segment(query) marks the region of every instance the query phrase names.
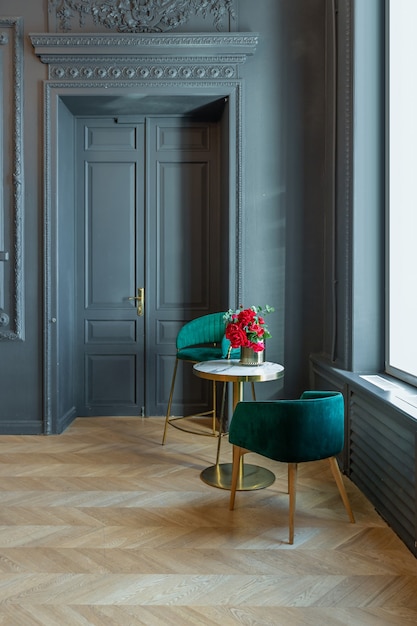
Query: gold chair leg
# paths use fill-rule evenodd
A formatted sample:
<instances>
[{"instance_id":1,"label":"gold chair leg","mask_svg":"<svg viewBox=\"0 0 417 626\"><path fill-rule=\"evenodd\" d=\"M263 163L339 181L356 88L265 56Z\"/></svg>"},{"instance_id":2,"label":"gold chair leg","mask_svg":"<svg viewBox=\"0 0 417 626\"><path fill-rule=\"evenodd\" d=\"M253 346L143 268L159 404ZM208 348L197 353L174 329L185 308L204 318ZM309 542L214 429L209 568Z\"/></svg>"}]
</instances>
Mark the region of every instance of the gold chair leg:
<instances>
[{"instance_id":1,"label":"gold chair leg","mask_svg":"<svg viewBox=\"0 0 417 626\"><path fill-rule=\"evenodd\" d=\"M354 515L353 514L348 497L343 481L342 477L337 461L336 457L330 457L329 461L333 476L336 482L339 492L348 515L351 523L355 523Z\"/></svg>"},{"instance_id":2,"label":"gold chair leg","mask_svg":"<svg viewBox=\"0 0 417 626\"><path fill-rule=\"evenodd\" d=\"M295 516L296 498L296 494L297 472L298 467L296 463L288 463L288 482L289 504L289 544L293 545L294 541L294 522Z\"/></svg>"},{"instance_id":3,"label":"gold chair leg","mask_svg":"<svg viewBox=\"0 0 417 626\"><path fill-rule=\"evenodd\" d=\"M164 445L166 440L167 430L170 416L173 397L176 377L178 364L178 360L176 357L171 385L168 403L166 416L163 435L162 441L162 445Z\"/></svg>"},{"instance_id":4,"label":"gold chair leg","mask_svg":"<svg viewBox=\"0 0 417 626\"><path fill-rule=\"evenodd\" d=\"M212 434L215 435L216 433L216 429L217 409L216 402L217 404L216 389L216 383L217 382L213 381L212 396Z\"/></svg>"}]
</instances>

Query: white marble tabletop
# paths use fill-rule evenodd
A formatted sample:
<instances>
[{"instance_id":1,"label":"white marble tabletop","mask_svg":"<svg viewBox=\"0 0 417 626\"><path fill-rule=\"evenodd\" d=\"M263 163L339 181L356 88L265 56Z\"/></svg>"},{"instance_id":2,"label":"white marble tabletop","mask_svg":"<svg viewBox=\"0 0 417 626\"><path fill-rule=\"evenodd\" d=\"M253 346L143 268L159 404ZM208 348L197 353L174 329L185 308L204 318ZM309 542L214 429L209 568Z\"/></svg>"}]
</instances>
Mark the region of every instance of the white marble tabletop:
<instances>
[{"instance_id":1,"label":"white marble tabletop","mask_svg":"<svg viewBox=\"0 0 417 626\"><path fill-rule=\"evenodd\" d=\"M195 375L205 378L216 380L243 382L259 382L280 379L284 374L284 366L277 363L267 361L259 365L253 366L242 365L239 360L228 360L217 360L201 362L194 365Z\"/></svg>"}]
</instances>

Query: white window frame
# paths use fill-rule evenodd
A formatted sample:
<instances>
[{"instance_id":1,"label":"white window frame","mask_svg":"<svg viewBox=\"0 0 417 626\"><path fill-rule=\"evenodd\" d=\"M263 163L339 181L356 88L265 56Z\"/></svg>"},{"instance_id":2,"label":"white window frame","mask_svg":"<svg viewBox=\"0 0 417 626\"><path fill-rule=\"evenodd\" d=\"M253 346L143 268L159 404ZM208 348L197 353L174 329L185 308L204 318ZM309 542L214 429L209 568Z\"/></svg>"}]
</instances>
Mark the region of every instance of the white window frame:
<instances>
[{"instance_id":1,"label":"white window frame","mask_svg":"<svg viewBox=\"0 0 417 626\"><path fill-rule=\"evenodd\" d=\"M413 30L417 21L417 0L387 0L386 63L386 205L386 260L387 301L386 306L386 372L417 387L417 105L417 81L415 77L415 65L417 61L417 46Z\"/></svg>"}]
</instances>

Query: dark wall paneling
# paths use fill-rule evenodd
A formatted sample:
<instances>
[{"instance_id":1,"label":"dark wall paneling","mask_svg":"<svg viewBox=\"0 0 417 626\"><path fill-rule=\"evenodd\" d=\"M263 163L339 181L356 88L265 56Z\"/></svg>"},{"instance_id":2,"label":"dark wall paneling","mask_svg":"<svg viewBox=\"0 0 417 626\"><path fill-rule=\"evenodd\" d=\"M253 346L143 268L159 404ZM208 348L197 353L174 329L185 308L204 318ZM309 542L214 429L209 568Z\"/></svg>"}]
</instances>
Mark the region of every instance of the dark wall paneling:
<instances>
[{"instance_id":1,"label":"dark wall paneling","mask_svg":"<svg viewBox=\"0 0 417 626\"><path fill-rule=\"evenodd\" d=\"M415 428L410 428L404 420L393 415L388 418L387 406L371 401L359 393L351 390L349 407L350 423L350 476L353 481L373 503L378 511L410 548L416 553L415 538L416 508L415 479Z\"/></svg>"},{"instance_id":2,"label":"dark wall paneling","mask_svg":"<svg viewBox=\"0 0 417 626\"><path fill-rule=\"evenodd\" d=\"M310 388L323 391L337 391L343 394L345 399L345 445L343 451L338 456L339 464L343 472L348 473L349 467L349 429L347 403L347 387L344 381L338 377L327 371L324 373L312 363L310 378Z\"/></svg>"},{"instance_id":3,"label":"dark wall paneling","mask_svg":"<svg viewBox=\"0 0 417 626\"><path fill-rule=\"evenodd\" d=\"M346 443L345 448L346 462L345 469L350 478L366 496L380 514L412 552L417 555L417 493L416 489L417 455L417 421L395 405L396 397L391 394L367 383L357 374L334 368L331 362L319 356L311 356L311 388L344 390L346 400Z\"/></svg>"},{"instance_id":4,"label":"dark wall paneling","mask_svg":"<svg viewBox=\"0 0 417 626\"><path fill-rule=\"evenodd\" d=\"M1 172L0 203L0 340L24 340L23 290L23 162L22 139L22 120L23 88L22 75L23 61L22 18L0 17L0 93L2 97L0 101L0 168ZM2 152L5 146L11 146L11 152Z\"/></svg>"}]
</instances>

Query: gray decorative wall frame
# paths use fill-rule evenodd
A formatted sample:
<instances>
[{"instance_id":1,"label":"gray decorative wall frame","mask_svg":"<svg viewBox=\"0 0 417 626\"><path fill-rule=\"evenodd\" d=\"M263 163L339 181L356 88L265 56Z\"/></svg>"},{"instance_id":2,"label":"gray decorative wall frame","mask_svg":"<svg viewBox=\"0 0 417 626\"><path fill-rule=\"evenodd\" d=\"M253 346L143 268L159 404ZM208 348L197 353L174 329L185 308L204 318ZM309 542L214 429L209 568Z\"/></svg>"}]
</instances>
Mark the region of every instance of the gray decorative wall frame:
<instances>
[{"instance_id":1,"label":"gray decorative wall frame","mask_svg":"<svg viewBox=\"0 0 417 626\"><path fill-rule=\"evenodd\" d=\"M0 165L2 181L0 189L0 335L0 341L24 340L23 275L23 147L22 143L23 107L23 19L18 17L0 17L0 93L5 94L0 106ZM4 145L12 145L12 154L3 154ZM1 108L7 104L10 110L4 111ZM4 124L6 119L11 119L11 124Z\"/></svg>"},{"instance_id":2,"label":"gray decorative wall frame","mask_svg":"<svg viewBox=\"0 0 417 626\"><path fill-rule=\"evenodd\" d=\"M140 33L144 32L155 33L165 32L174 30L184 24L193 16L201 14L204 18L210 14L213 18L213 23L216 30L224 30L224 22L230 29L230 22L236 16L235 0L167 0L163 2L157 0L107 0L49 0L48 4L49 22L49 31L54 32L60 31L67 32L72 30L72 23L77 19L81 29L89 23L121 33Z\"/></svg>"}]
</instances>

